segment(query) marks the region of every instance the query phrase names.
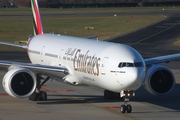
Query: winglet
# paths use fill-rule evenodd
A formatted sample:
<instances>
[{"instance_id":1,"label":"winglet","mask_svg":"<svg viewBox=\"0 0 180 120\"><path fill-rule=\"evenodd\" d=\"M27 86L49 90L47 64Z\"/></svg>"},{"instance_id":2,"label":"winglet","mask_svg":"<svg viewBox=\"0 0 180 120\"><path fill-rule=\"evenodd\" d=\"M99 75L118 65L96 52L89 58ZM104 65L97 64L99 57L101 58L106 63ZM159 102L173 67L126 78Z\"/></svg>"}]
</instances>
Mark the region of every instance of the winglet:
<instances>
[{"instance_id":1,"label":"winglet","mask_svg":"<svg viewBox=\"0 0 180 120\"><path fill-rule=\"evenodd\" d=\"M31 5L33 14L34 22L34 27L35 35L43 34L43 29L40 15L38 4L37 0L31 0Z\"/></svg>"}]
</instances>

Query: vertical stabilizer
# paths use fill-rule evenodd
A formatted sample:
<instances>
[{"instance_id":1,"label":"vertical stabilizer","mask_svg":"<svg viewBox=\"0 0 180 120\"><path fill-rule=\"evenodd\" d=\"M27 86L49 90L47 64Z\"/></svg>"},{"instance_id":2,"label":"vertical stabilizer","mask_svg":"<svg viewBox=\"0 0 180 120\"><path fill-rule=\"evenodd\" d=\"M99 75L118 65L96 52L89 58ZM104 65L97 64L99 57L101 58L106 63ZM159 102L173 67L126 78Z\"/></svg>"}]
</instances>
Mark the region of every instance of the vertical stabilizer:
<instances>
[{"instance_id":1,"label":"vertical stabilizer","mask_svg":"<svg viewBox=\"0 0 180 120\"><path fill-rule=\"evenodd\" d=\"M43 34L43 31L41 19L40 15L39 8L37 0L31 0L31 5L33 14L34 26L34 31L35 35Z\"/></svg>"}]
</instances>

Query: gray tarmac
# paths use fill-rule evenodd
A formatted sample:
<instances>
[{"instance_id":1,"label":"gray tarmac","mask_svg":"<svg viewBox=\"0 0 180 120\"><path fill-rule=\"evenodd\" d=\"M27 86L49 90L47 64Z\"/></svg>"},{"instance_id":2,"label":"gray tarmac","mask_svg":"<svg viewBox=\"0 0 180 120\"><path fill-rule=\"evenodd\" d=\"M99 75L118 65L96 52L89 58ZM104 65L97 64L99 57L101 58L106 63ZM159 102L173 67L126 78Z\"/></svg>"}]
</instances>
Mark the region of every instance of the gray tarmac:
<instances>
[{"instance_id":1,"label":"gray tarmac","mask_svg":"<svg viewBox=\"0 0 180 120\"><path fill-rule=\"evenodd\" d=\"M48 101L39 102L41 101L33 102L26 99L18 99L8 96L0 84L0 120L15 120L13 119L22 120L36 120L40 119L47 120L51 119L74 120L84 119L89 120L117 120L170 120L179 120L180 116L180 74L180 61L174 61L164 65L170 67L174 73L176 77L176 84L174 89L169 95L161 97L159 96L154 96L149 93L142 87L136 92L136 96L130 99L133 110L132 114L120 114L120 105L123 104L123 100L104 100L103 95L104 90L96 87L88 86L72 86L67 84L61 83L54 81L48 81L44 87L43 85L43 90L48 92ZM178 53L180 52L180 47L174 46L175 42L178 40L180 31L180 14L172 13L170 17L156 24L123 36L119 36L110 40L112 42L128 44L136 49L141 53L144 58L155 57L155 56L171 54ZM29 61L27 55L23 52L0 52L0 59L27 62ZM1 67L0 78L2 78L6 71L3 67L2 69Z\"/></svg>"}]
</instances>

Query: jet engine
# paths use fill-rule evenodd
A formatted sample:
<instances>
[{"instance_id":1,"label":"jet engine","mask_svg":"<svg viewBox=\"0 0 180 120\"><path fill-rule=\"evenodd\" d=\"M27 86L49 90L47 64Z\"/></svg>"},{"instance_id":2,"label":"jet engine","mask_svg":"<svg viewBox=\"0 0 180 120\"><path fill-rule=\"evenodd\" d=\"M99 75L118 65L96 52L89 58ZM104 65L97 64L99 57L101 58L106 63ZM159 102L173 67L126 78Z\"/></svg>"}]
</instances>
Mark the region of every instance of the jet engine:
<instances>
[{"instance_id":1,"label":"jet engine","mask_svg":"<svg viewBox=\"0 0 180 120\"><path fill-rule=\"evenodd\" d=\"M28 97L35 91L37 82L35 77L33 73L29 70L25 68L14 68L10 70L5 74L5 75L3 79L2 84L4 88L4 89L10 96L18 98L23 98Z\"/></svg>"},{"instance_id":2,"label":"jet engine","mask_svg":"<svg viewBox=\"0 0 180 120\"><path fill-rule=\"evenodd\" d=\"M171 92L174 87L174 86L176 82L174 75L170 69L164 66L158 65L155 65L151 66L148 70L147 68L146 75L144 85L145 89L149 92L154 95L161 96L165 95Z\"/></svg>"}]
</instances>

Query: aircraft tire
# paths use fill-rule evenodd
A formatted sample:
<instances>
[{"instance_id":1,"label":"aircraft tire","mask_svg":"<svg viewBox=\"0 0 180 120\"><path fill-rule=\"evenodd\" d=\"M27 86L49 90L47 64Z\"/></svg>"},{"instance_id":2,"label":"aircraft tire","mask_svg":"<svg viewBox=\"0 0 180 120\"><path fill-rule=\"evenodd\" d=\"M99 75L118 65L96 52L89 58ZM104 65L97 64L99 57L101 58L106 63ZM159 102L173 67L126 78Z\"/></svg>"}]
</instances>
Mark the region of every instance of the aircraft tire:
<instances>
[{"instance_id":1,"label":"aircraft tire","mask_svg":"<svg viewBox=\"0 0 180 120\"><path fill-rule=\"evenodd\" d=\"M30 97L29 95L29 100L33 101L37 101L38 97L37 93L35 91Z\"/></svg>"},{"instance_id":2,"label":"aircraft tire","mask_svg":"<svg viewBox=\"0 0 180 120\"><path fill-rule=\"evenodd\" d=\"M40 92L40 96L39 96L41 101L46 101L47 99L47 93L42 91Z\"/></svg>"},{"instance_id":3,"label":"aircraft tire","mask_svg":"<svg viewBox=\"0 0 180 120\"><path fill-rule=\"evenodd\" d=\"M121 113L125 113L126 111L126 106L125 105L121 105L120 109Z\"/></svg>"},{"instance_id":4,"label":"aircraft tire","mask_svg":"<svg viewBox=\"0 0 180 120\"><path fill-rule=\"evenodd\" d=\"M127 112L127 113L131 113L132 111L132 106L128 104L126 108Z\"/></svg>"}]
</instances>

